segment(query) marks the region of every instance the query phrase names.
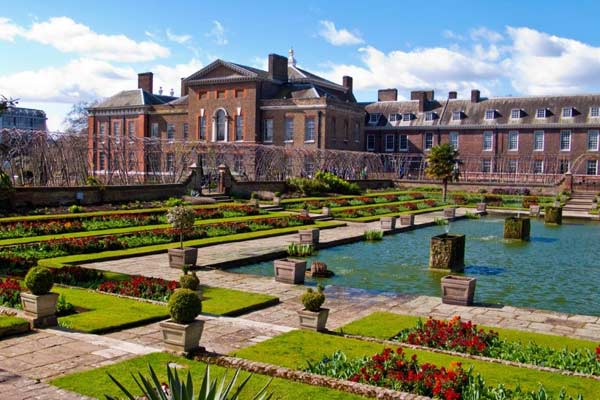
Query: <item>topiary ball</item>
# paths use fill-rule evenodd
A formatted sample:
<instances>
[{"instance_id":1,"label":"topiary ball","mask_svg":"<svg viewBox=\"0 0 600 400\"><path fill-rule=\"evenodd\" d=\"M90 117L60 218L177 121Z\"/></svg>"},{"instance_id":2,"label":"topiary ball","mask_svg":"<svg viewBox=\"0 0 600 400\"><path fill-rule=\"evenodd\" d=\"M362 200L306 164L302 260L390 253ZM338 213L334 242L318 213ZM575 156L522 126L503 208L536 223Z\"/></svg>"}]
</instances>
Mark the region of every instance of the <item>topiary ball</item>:
<instances>
[{"instance_id":1,"label":"topiary ball","mask_svg":"<svg viewBox=\"0 0 600 400\"><path fill-rule=\"evenodd\" d=\"M171 296L168 302L168 307L169 313L173 321L182 324L187 324L193 322L195 318L199 315L202 310L202 305L201 301L195 292L189 289L182 288L176 290Z\"/></svg>"},{"instance_id":2,"label":"topiary ball","mask_svg":"<svg viewBox=\"0 0 600 400\"><path fill-rule=\"evenodd\" d=\"M185 274L180 277L179 283L181 288L190 289L190 290L194 291L198 290L200 282L199 279L195 273L191 273L193 274Z\"/></svg>"},{"instance_id":3,"label":"topiary ball","mask_svg":"<svg viewBox=\"0 0 600 400\"><path fill-rule=\"evenodd\" d=\"M35 295L43 295L49 293L53 285L53 277L51 272L47 268L41 267L32 267L29 271L25 277L24 281L27 288Z\"/></svg>"},{"instance_id":4,"label":"topiary ball","mask_svg":"<svg viewBox=\"0 0 600 400\"><path fill-rule=\"evenodd\" d=\"M320 285L315 293L312 288L307 289L307 291L302 295L301 300L306 310L316 312L320 310L322 305L325 301L325 296L323 292L323 289Z\"/></svg>"}]
</instances>

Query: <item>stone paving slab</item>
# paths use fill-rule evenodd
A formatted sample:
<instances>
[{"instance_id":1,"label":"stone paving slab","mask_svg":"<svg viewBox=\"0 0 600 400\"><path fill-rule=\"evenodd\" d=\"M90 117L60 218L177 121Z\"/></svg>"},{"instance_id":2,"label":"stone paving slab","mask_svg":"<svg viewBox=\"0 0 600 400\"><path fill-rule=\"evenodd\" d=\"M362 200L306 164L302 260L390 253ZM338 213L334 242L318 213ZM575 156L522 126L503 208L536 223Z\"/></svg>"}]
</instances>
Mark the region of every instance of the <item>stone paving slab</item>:
<instances>
[{"instance_id":1,"label":"stone paving slab","mask_svg":"<svg viewBox=\"0 0 600 400\"><path fill-rule=\"evenodd\" d=\"M0 395L2 399L13 400L42 400L46 399L53 400L87 400L92 398L84 396L49 385L36 380L30 379L8 371L0 369Z\"/></svg>"}]
</instances>

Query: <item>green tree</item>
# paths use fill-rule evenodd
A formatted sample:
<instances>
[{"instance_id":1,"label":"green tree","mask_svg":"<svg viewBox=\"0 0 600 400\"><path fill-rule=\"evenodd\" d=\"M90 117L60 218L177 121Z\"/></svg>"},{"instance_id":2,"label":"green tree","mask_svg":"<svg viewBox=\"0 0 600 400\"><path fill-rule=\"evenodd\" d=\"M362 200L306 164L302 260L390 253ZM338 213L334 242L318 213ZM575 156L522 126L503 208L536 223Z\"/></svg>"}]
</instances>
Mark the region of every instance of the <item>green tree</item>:
<instances>
[{"instance_id":1,"label":"green tree","mask_svg":"<svg viewBox=\"0 0 600 400\"><path fill-rule=\"evenodd\" d=\"M459 171L458 167L459 163L458 156L458 151L450 144L441 144L432 148L429 155L427 157L427 164L425 172L430 178L441 180L443 185L443 200L445 203L447 196L447 187L449 182L458 181L459 175Z\"/></svg>"}]
</instances>

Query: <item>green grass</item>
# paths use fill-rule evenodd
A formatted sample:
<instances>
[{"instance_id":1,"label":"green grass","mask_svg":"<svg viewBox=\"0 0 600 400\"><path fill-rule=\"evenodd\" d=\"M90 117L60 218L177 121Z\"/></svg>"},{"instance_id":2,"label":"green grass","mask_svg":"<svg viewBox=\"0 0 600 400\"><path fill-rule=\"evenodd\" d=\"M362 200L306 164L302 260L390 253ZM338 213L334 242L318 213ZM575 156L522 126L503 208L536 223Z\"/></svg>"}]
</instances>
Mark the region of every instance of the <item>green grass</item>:
<instances>
[{"instance_id":1,"label":"green grass","mask_svg":"<svg viewBox=\"0 0 600 400\"><path fill-rule=\"evenodd\" d=\"M379 220L382 217L405 215L413 214L415 215L438 211L442 210L449 206L443 205L445 206L438 206L425 209L415 210L409 211L405 211L390 213L362 217L352 218L348 218L334 217L338 220L344 221L363 222L371 222Z\"/></svg>"},{"instance_id":2,"label":"green grass","mask_svg":"<svg viewBox=\"0 0 600 400\"><path fill-rule=\"evenodd\" d=\"M416 190L405 190L401 191L384 191L375 193L371 193L360 195L351 195L329 196L324 196L320 197L316 196L311 197L291 198L281 200L281 204L287 204L302 203L308 201L319 201L339 199L344 199L360 197L381 197L392 194L397 195L407 194L414 192L419 192Z\"/></svg>"},{"instance_id":3,"label":"green grass","mask_svg":"<svg viewBox=\"0 0 600 400\"><path fill-rule=\"evenodd\" d=\"M390 339L402 330L415 327L418 320L420 319L424 322L427 318L386 312L376 312L368 316L350 323L338 329L338 331L348 334L370 337L381 339ZM482 325L477 326L485 330L492 330L499 333L500 338L509 341L526 343L531 341L541 346L559 349L566 347L573 349L589 349L593 351L598 344L595 342L561 336L536 333L504 328L493 327Z\"/></svg>"},{"instance_id":4,"label":"green grass","mask_svg":"<svg viewBox=\"0 0 600 400\"><path fill-rule=\"evenodd\" d=\"M59 267L63 265L102 261L144 255L163 253L171 248L180 247L178 242L118 250L100 252L96 253L72 255L54 258L39 260L37 264L49 267ZM338 221L326 221L324 222L318 222L312 225L299 226L259 231L216 237L185 241L183 245L191 247L203 247L213 245L282 235L296 232L301 229L319 228L324 229L342 226L345 224Z\"/></svg>"},{"instance_id":5,"label":"green grass","mask_svg":"<svg viewBox=\"0 0 600 400\"><path fill-rule=\"evenodd\" d=\"M78 307L82 307L88 311L59 318L60 325L75 330L90 333L100 333L139 325L150 322L168 318L168 312L166 306L109 295L84 289L60 287L55 287L53 291L65 296L67 301ZM267 306L277 301L276 297L267 295L213 287L204 287L203 313L219 315L238 315L249 310Z\"/></svg>"},{"instance_id":6,"label":"green grass","mask_svg":"<svg viewBox=\"0 0 600 400\"><path fill-rule=\"evenodd\" d=\"M29 325L28 321L22 318L12 316L4 315L0 315L0 329L18 326L26 324Z\"/></svg>"},{"instance_id":7,"label":"green grass","mask_svg":"<svg viewBox=\"0 0 600 400\"><path fill-rule=\"evenodd\" d=\"M157 225L133 226L132 227L118 228L102 230L75 232L59 234L35 236L7 239L0 240L0 247L21 244L40 242L60 239L88 237L102 235L118 235L130 233L140 232L157 229L163 229L170 228L171 224L159 224ZM258 215L239 217L197 220L194 225L196 226L228 222L242 222L257 219L289 216L291 214L284 212L275 212Z\"/></svg>"},{"instance_id":8,"label":"green grass","mask_svg":"<svg viewBox=\"0 0 600 400\"><path fill-rule=\"evenodd\" d=\"M119 390L109 378L107 372L117 377L121 383L135 395L141 395L131 377L131 373L141 372L147 376L148 364L152 365L161 382L166 381L166 365L171 362L176 363L191 371L194 384L198 387L203 375L206 364L163 353L155 353L124 361L116 364L57 378L49 383L58 387L92 397L103 399L105 394L115 396L123 396ZM366 398L343 392L325 388L303 384L277 378L272 381L268 391L274 393L274 398L281 400L314 399L343 400L357 400ZM246 386L245 395L240 399L251 399L253 394L257 392L269 381L269 377L254 374ZM211 376L220 378L227 370L221 367L212 365L210 368ZM239 385L249 374L245 372L241 372L237 382ZM185 370L179 370L180 376L186 374ZM228 370L230 376L233 374L233 370Z\"/></svg>"},{"instance_id":9,"label":"green grass","mask_svg":"<svg viewBox=\"0 0 600 400\"><path fill-rule=\"evenodd\" d=\"M301 369L307 367L307 360L312 363L320 361L325 355L329 356L337 350L344 352L348 357L353 358L372 355L382 350L384 346L380 344L308 331L293 331L273 338L267 341L234 352L233 355L247 359L274 364L290 368ZM466 369L473 365L475 373L480 373L485 379L487 384L494 386L501 384L513 388L519 383L524 390L537 390L539 383L543 385L550 394L557 395L563 386L570 395L574 396L579 393L583 394L585 399L595 399L600 391L600 381L510 366L419 350L404 349L408 356L416 354L421 364L427 362L437 365L449 367L452 361L460 361Z\"/></svg>"}]
</instances>

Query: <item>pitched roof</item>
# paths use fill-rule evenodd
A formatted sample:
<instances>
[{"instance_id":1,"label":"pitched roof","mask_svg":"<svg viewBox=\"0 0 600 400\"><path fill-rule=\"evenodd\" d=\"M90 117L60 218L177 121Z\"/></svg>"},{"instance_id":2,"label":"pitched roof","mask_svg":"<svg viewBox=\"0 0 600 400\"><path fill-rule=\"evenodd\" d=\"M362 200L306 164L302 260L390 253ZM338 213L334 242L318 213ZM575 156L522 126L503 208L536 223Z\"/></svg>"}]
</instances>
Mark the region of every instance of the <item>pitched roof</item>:
<instances>
[{"instance_id":1,"label":"pitched roof","mask_svg":"<svg viewBox=\"0 0 600 400\"><path fill-rule=\"evenodd\" d=\"M130 90L122 91L102 101L90 109L112 108L135 107L153 105L165 104L177 99L176 97L152 94L142 89L136 89L134 90Z\"/></svg>"},{"instance_id":2,"label":"pitched roof","mask_svg":"<svg viewBox=\"0 0 600 400\"><path fill-rule=\"evenodd\" d=\"M219 59L215 60L215 61L203 68L184 79L184 81L192 81L200 79L204 76L222 66L231 70L241 75L239 78L256 79L269 79L268 72L256 68L230 62ZM234 79L237 77L229 77L226 79Z\"/></svg>"}]
</instances>

